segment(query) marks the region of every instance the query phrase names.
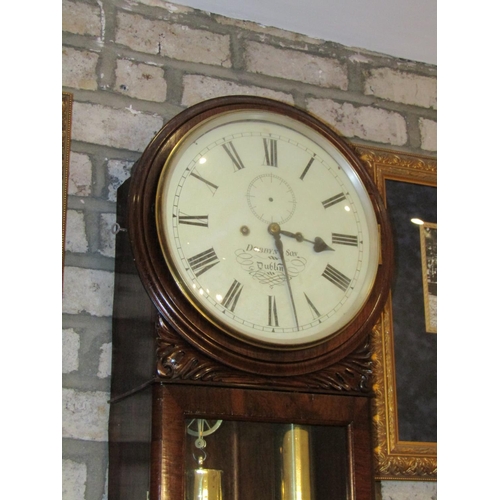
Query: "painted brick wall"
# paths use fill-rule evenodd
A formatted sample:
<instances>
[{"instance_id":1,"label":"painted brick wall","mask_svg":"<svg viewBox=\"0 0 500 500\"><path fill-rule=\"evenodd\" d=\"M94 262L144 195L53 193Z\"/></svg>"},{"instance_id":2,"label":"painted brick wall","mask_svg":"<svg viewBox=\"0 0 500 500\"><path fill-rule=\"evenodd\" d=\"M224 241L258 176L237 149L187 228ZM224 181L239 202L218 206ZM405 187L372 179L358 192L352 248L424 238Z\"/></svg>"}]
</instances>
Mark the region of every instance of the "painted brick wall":
<instances>
[{"instance_id":1,"label":"painted brick wall","mask_svg":"<svg viewBox=\"0 0 500 500\"><path fill-rule=\"evenodd\" d=\"M343 136L360 144L380 146L395 150L432 155L436 153L437 67L362 51L284 31L221 17L158 0L63 0L63 45L62 49L63 89L74 95L63 309L63 500L106 500L108 394L110 380L112 299L114 276L114 236L111 229L115 219L116 189L130 174L130 169L154 135L169 119L189 105L213 97L231 94L259 95L281 100L306 109L330 123ZM380 485L379 497L403 500L411 498L436 499L436 483L385 482Z\"/></svg>"}]
</instances>

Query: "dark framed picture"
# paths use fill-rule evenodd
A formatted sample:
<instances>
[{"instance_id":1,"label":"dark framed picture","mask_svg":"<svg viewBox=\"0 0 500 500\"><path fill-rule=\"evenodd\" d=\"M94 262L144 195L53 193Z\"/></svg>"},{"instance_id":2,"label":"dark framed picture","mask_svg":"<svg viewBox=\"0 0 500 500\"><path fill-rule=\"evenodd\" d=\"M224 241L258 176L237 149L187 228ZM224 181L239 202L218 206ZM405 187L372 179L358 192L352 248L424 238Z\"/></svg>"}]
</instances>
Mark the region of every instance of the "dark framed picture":
<instances>
[{"instance_id":1,"label":"dark framed picture","mask_svg":"<svg viewBox=\"0 0 500 500\"><path fill-rule=\"evenodd\" d=\"M384 200L390 216L394 238L395 262L394 277L390 295L381 317L372 334L375 396L373 406L373 421L375 440L376 479L437 480L437 334L437 311L437 162L435 158L409 155L380 149L357 147L356 150L370 171Z\"/></svg>"}]
</instances>

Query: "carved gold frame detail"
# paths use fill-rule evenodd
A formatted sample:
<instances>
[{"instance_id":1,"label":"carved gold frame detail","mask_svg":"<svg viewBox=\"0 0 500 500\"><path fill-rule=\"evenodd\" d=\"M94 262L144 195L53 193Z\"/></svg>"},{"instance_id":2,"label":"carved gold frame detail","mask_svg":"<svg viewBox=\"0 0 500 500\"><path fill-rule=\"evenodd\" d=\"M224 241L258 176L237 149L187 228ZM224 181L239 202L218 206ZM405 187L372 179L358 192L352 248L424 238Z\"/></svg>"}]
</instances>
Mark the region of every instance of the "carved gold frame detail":
<instances>
[{"instance_id":1,"label":"carved gold frame detail","mask_svg":"<svg viewBox=\"0 0 500 500\"><path fill-rule=\"evenodd\" d=\"M64 269L65 238L66 234L67 202L68 190L69 168L70 154L71 132L72 106L73 100L73 94L66 92L62 92L62 268Z\"/></svg>"},{"instance_id":2,"label":"carved gold frame detail","mask_svg":"<svg viewBox=\"0 0 500 500\"><path fill-rule=\"evenodd\" d=\"M372 333L372 343L374 378L373 424L375 444L375 477L379 480L418 480L433 481L437 480L437 443L429 442L412 442L399 440L395 370L395 362L391 296L390 295L381 316ZM387 179L431 186L437 186L437 162L436 158L405 154L376 148L354 147L358 154L371 173L384 200L386 200L385 183Z\"/></svg>"}]
</instances>

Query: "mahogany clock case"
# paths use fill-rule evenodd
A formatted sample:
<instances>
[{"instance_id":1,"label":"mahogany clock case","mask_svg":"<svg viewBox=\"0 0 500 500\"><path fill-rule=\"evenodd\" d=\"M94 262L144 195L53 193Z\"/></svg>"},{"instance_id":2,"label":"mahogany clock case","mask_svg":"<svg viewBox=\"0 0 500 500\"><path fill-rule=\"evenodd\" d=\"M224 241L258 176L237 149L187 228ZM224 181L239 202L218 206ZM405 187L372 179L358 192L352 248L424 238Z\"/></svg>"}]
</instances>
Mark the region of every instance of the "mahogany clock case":
<instances>
[{"instance_id":1,"label":"mahogany clock case","mask_svg":"<svg viewBox=\"0 0 500 500\"><path fill-rule=\"evenodd\" d=\"M392 242L390 225L383 202L373 181L351 148L326 125L300 109L278 102L256 97L231 96L206 101L185 110L168 122L151 142L133 170L128 201L128 215L127 228L140 278L146 290L166 324L178 333L195 349L228 366L256 374L274 376L289 376L310 373L331 365L362 344L381 311L388 293L392 266ZM355 169L369 194L379 226L381 245L381 251L379 268L370 296L356 317L339 332L319 343L294 346L265 346L249 343L236 337L228 335L197 312L188 299L181 293L166 264L158 238L155 214L158 183L166 160L180 139L194 127L208 118L233 110L242 109L267 110L290 117L313 128L335 145Z\"/></svg>"},{"instance_id":2,"label":"mahogany clock case","mask_svg":"<svg viewBox=\"0 0 500 500\"><path fill-rule=\"evenodd\" d=\"M372 367L369 334L387 298L392 270L392 241L389 221L377 189L350 147L324 124L295 108L262 98L230 97L204 102L179 114L159 132L134 168L132 175L118 190L115 273L115 293L113 311L113 352L109 430L109 500L183 500L185 471L189 468L189 437L186 432L186 420L194 418L222 419L224 429L213 434L212 464L225 470L223 484L227 498L274 500L278 498L272 478L278 462L271 448L264 459L259 451L261 444L255 436L264 435L268 447L277 426L293 423L312 426L317 446L313 454L317 463L325 462L317 470L318 498L369 500L374 498L373 463L370 404ZM158 240L155 218L156 187L165 159L178 141L191 127L208 117L226 110L243 108L272 110L290 116L313 127L334 143L353 164L369 193L377 216L382 244L379 271L371 294L359 316L336 336L321 343L293 349L272 349L243 342L220 331L194 308L180 291L165 262ZM322 440L336 446L321 446ZM328 489L327 497L321 487Z\"/></svg>"}]
</instances>

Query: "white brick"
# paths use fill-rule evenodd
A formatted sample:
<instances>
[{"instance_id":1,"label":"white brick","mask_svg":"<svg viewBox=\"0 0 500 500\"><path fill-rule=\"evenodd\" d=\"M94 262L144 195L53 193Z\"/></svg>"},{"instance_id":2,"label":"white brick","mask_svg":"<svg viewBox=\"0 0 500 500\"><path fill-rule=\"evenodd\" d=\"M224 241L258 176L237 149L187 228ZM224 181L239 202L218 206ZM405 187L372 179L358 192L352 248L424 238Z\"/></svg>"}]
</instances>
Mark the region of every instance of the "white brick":
<instances>
[{"instance_id":1,"label":"white brick","mask_svg":"<svg viewBox=\"0 0 500 500\"><path fill-rule=\"evenodd\" d=\"M100 216L100 244L99 253L104 256L114 258L115 254L115 242L116 238L112 231L112 227L116 221L116 213L102 213Z\"/></svg>"},{"instance_id":2,"label":"white brick","mask_svg":"<svg viewBox=\"0 0 500 500\"><path fill-rule=\"evenodd\" d=\"M102 317L108 317L112 315L113 290L114 280L114 273L100 270L85 269L67 266L64 270L63 305L63 313L72 314L88 313L93 316Z\"/></svg>"},{"instance_id":3,"label":"white brick","mask_svg":"<svg viewBox=\"0 0 500 500\"><path fill-rule=\"evenodd\" d=\"M381 486L382 499L386 499L411 500L436 500L437 496L437 482L411 481L382 481Z\"/></svg>"},{"instance_id":4,"label":"white brick","mask_svg":"<svg viewBox=\"0 0 500 500\"><path fill-rule=\"evenodd\" d=\"M161 129L163 122L161 117L148 115L135 111L132 107L125 109L115 109L99 105L74 102L73 111L72 138L76 140L135 151L143 151L157 131Z\"/></svg>"},{"instance_id":5,"label":"white brick","mask_svg":"<svg viewBox=\"0 0 500 500\"><path fill-rule=\"evenodd\" d=\"M125 95L140 99L157 102L165 102L167 94L167 84L164 75L163 69L153 66L145 64L137 64L127 60L121 60L117 61L115 90Z\"/></svg>"},{"instance_id":6,"label":"white brick","mask_svg":"<svg viewBox=\"0 0 500 500\"><path fill-rule=\"evenodd\" d=\"M98 371L97 376L100 378L106 378L111 376L112 347L112 343L106 343L101 346L101 352L99 360Z\"/></svg>"},{"instance_id":7,"label":"white brick","mask_svg":"<svg viewBox=\"0 0 500 500\"><path fill-rule=\"evenodd\" d=\"M91 192L92 172L92 165L89 156L81 153L71 152L70 155L70 163L68 185L68 194L71 195L86 197L84 196L90 196Z\"/></svg>"},{"instance_id":8,"label":"white brick","mask_svg":"<svg viewBox=\"0 0 500 500\"><path fill-rule=\"evenodd\" d=\"M299 43L318 46L326 43L322 40L297 33L280 29L275 27L263 25L245 20L240 20L213 14L212 13L212 18L219 24L227 26L233 26L237 28L258 33L260 40L265 40L271 37L277 37Z\"/></svg>"},{"instance_id":9,"label":"white brick","mask_svg":"<svg viewBox=\"0 0 500 500\"><path fill-rule=\"evenodd\" d=\"M106 475L105 479L104 492L101 500L108 500L109 479L109 465L108 468L106 470Z\"/></svg>"},{"instance_id":10,"label":"white brick","mask_svg":"<svg viewBox=\"0 0 500 500\"><path fill-rule=\"evenodd\" d=\"M93 52L73 49L68 47L63 47L62 52L62 82L63 86L87 90L96 90L98 86L96 69L99 55Z\"/></svg>"},{"instance_id":11,"label":"white brick","mask_svg":"<svg viewBox=\"0 0 500 500\"><path fill-rule=\"evenodd\" d=\"M400 114L376 108L364 106L355 108L352 104L348 103L341 104L331 100L323 99L312 99L308 101L308 110L327 122L335 129L343 135L347 137L357 137L366 140L400 146L406 144L408 138L405 120Z\"/></svg>"},{"instance_id":12,"label":"white brick","mask_svg":"<svg viewBox=\"0 0 500 500\"><path fill-rule=\"evenodd\" d=\"M73 329L62 329L62 373L70 373L78 370L79 364L79 359L80 337Z\"/></svg>"},{"instance_id":13,"label":"white brick","mask_svg":"<svg viewBox=\"0 0 500 500\"><path fill-rule=\"evenodd\" d=\"M337 88L347 91L348 85L347 67L335 59L316 56L294 50L280 49L260 43L248 42L246 48L246 58L247 70L256 73L297 81L328 88Z\"/></svg>"},{"instance_id":14,"label":"white brick","mask_svg":"<svg viewBox=\"0 0 500 500\"><path fill-rule=\"evenodd\" d=\"M63 405L62 420L63 427L62 432L62 436L66 438L79 439L91 441L107 441L108 437L108 417L109 413L108 394L100 391L89 392L63 388L62 393L62 401Z\"/></svg>"},{"instance_id":15,"label":"white brick","mask_svg":"<svg viewBox=\"0 0 500 500\"><path fill-rule=\"evenodd\" d=\"M87 477L87 469L85 464L74 462L75 461L65 459L62 463L62 500L85 500L85 493Z\"/></svg>"},{"instance_id":16,"label":"white brick","mask_svg":"<svg viewBox=\"0 0 500 500\"><path fill-rule=\"evenodd\" d=\"M84 253L88 251L88 243L86 235L84 216L83 212L75 210L67 210L66 235L65 250L78 253Z\"/></svg>"},{"instance_id":17,"label":"white brick","mask_svg":"<svg viewBox=\"0 0 500 500\"><path fill-rule=\"evenodd\" d=\"M188 13L192 13L193 9L188 7L180 6L182 5L174 4L170 3L165 0L135 0L134 4L135 3L141 4L153 7L160 7L167 10L168 12L173 13L181 14Z\"/></svg>"},{"instance_id":18,"label":"white brick","mask_svg":"<svg viewBox=\"0 0 500 500\"><path fill-rule=\"evenodd\" d=\"M130 177L130 173L134 163L120 160L110 160L107 167L108 169L109 184L108 185L108 201L117 201L117 189Z\"/></svg>"},{"instance_id":19,"label":"white brick","mask_svg":"<svg viewBox=\"0 0 500 500\"><path fill-rule=\"evenodd\" d=\"M428 151L437 151L437 123L432 120L421 118L419 120L419 124L421 139L421 149Z\"/></svg>"},{"instance_id":20,"label":"white brick","mask_svg":"<svg viewBox=\"0 0 500 500\"><path fill-rule=\"evenodd\" d=\"M229 81L198 75L186 75L183 80L184 90L182 100L182 104L186 106L190 106L204 100L216 97L231 95L253 95L270 98L293 104L293 97L289 94L282 92L275 91L260 87L243 85Z\"/></svg>"},{"instance_id":21,"label":"white brick","mask_svg":"<svg viewBox=\"0 0 500 500\"><path fill-rule=\"evenodd\" d=\"M231 67L230 58L230 39L228 35L220 35L204 30L196 30L185 26L172 24L159 20L149 20L135 14L121 13L117 15L118 23L116 37L116 42L127 46L137 51L160 55L175 59L226 67Z\"/></svg>"},{"instance_id":22,"label":"white brick","mask_svg":"<svg viewBox=\"0 0 500 500\"><path fill-rule=\"evenodd\" d=\"M374 95L381 98L395 102L423 107L436 109L437 105L437 83L436 78L429 77L398 71L388 68L377 68L369 71L365 83L364 93L367 95Z\"/></svg>"},{"instance_id":23,"label":"white brick","mask_svg":"<svg viewBox=\"0 0 500 500\"><path fill-rule=\"evenodd\" d=\"M101 23L100 10L97 6L93 6L82 2L74 2L63 0L62 7L62 29L65 31L76 34L85 35L91 35L97 37L101 35Z\"/></svg>"}]
</instances>

